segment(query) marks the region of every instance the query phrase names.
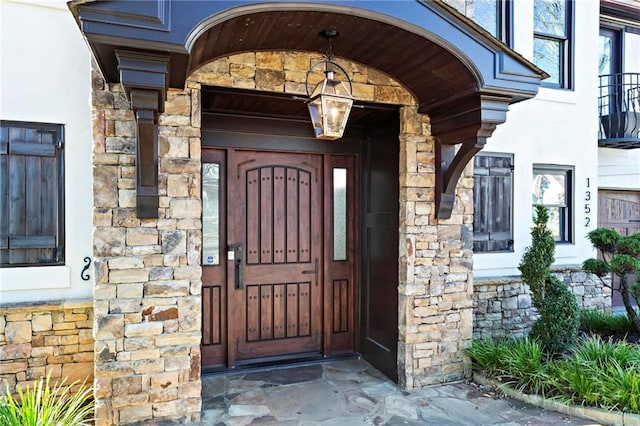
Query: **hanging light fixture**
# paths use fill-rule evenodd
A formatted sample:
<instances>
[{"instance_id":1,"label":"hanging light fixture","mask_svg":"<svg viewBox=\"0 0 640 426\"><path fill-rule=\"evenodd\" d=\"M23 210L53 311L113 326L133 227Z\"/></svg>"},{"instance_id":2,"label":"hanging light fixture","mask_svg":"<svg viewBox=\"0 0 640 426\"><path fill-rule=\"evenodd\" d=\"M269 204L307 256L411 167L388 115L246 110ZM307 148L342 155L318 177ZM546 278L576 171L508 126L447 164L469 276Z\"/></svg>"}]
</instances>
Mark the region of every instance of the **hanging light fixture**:
<instances>
[{"instance_id":1,"label":"hanging light fixture","mask_svg":"<svg viewBox=\"0 0 640 426\"><path fill-rule=\"evenodd\" d=\"M352 88L352 83L344 68L333 61L332 41L338 34L338 30L324 30L319 34L327 39L329 46L324 59L312 65L306 75L305 81L308 99L307 103L316 138L327 140L333 140L342 138L353 103ZM320 65L324 65L325 78L309 93L309 77L313 70ZM349 87L343 82L337 79L335 75L337 69L347 78Z\"/></svg>"}]
</instances>

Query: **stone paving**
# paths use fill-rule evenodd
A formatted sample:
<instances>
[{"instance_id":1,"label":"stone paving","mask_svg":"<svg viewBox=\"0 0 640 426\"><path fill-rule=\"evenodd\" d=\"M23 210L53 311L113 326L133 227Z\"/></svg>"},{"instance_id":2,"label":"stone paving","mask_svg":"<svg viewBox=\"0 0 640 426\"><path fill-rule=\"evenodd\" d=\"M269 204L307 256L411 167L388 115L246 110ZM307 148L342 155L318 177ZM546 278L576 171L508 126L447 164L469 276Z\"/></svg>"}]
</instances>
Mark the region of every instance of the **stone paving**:
<instances>
[{"instance_id":1,"label":"stone paving","mask_svg":"<svg viewBox=\"0 0 640 426\"><path fill-rule=\"evenodd\" d=\"M593 425L594 422L543 410L516 400L498 397L472 384L459 383L433 386L418 390L406 391L401 389L364 361L355 359L300 366L294 366L268 370L203 377L203 410L202 425L229 426L260 425L282 425L286 426L307 425L386 425L390 426L417 425Z\"/></svg>"}]
</instances>

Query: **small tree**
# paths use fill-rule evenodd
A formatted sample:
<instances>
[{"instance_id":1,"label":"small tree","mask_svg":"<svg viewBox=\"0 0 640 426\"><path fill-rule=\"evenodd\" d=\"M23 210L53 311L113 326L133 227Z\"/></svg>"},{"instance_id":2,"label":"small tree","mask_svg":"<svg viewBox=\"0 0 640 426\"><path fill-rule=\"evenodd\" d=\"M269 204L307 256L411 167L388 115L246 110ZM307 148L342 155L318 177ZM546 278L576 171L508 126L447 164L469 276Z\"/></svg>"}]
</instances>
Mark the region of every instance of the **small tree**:
<instances>
[{"instance_id":1,"label":"small tree","mask_svg":"<svg viewBox=\"0 0 640 426\"><path fill-rule=\"evenodd\" d=\"M549 217L548 210L542 206L535 206L536 215L531 233L533 243L526 250L521 262L518 267L522 275L522 279L530 287L533 305L538 310L540 317L533 326L531 334L533 338L538 340L544 349L551 354L563 353L577 338L579 326L579 310L574 296L569 290L566 285L551 275L550 268L554 260L555 244L551 231L546 227Z\"/></svg>"},{"instance_id":2,"label":"small tree","mask_svg":"<svg viewBox=\"0 0 640 426\"><path fill-rule=\"evenodd\" d=\"M640 261L638 257L640 253L640 233L636 233L629 236L623 236L613 229L603 228L597 228L589 233L587 237L600 254L601 259L588 259L583 264L583 269L598 276L604 285L612 289L620 292L626 311L637 332L640 333L640 319L632 304L632 299L640 302L640 284L637 279L640 274ZM612 285L614 277L619 278L619 285L616 289ZM611 277L611 284L603 279L606 275Z\"/></svg>"}]
</instances>

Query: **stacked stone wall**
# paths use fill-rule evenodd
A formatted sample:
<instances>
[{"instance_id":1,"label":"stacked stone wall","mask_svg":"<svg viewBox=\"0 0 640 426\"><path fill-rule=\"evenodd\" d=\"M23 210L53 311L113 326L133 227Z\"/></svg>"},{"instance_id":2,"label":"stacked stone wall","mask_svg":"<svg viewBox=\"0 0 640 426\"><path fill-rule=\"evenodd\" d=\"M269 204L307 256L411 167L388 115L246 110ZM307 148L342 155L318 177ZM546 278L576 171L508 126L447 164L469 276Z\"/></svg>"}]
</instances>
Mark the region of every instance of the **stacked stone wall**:
<instances>
[{"instance_id":1,"label":"stacked stone wall","mask_svg":"<svg viewBox=\"0 0 640 426\"><path fill-rule=\"evenodd\" d=\"M119 84L106 85L97 71L93 77L94 133L93 156L94 199L94 231L93 236L95 268L94 306L95 310L95 381L96 415L98 424L129 423L152 418L165 418L177 421L198 420L201 404L200 357L201 301L200 297L201 281L200 253L201 237L200 166L200 113L196 100L200 92L189 89L169 91L164 113L159 118L159 219L138 219L135 210L135 136L136 128L132 111Z\"/></svg>"},{"instance_id":2,"label":"stacked stone wall","mask_svg":"<svg viewBox=\"0 0 640 426\"><path fill-rule=\"evenodd\" d=\"M538 319L538 312L532 305L530 291L528 285L524 284L519 276L512 277L484 278L475 280L473 299L473 339L512 337L522 337L528 335L534 322ZM567 285L576 298L579 308L609 311L611 307L611 290L596 277L582 271L576 266L554 267L551 274Z\"/></svg>"},{"instance_id":3,"label":"stacked stone wall","mask_svg":"<svg viewBox=\"0 0 640 426\"><path fill-rule=\"evenodd\" d=\"M7 392L6 383L10 392L15 393L18 386L23 389L30 387L42 377L50 376L52 383L57 383L63 380L68 384L78 381L76 387L86 380L88 387L92 385L94 366L93 305L91 301L76 301L72 302L37 304L17 304L0 307L0 396Z\"/></svg>"},{"instance_id":4,"label":"stacked stone wall","mask_svg":"<svg viewBox=\"0 0 640 426\"><path fill-rule=\"evenodd\" d=\"M400 205L400 322L399 363L401 370L401 384L409 388L462 379L468 376L470 367L463 351L470 345L472 336L472 239L470 230L473 222L472 188L473 182L471 165L465 169L456 189L456 198L450 219L440 220L435 218L435 141L430 135L429 117L417 114L415 108L405 107L401 114Z\"/></svg>"}]
</instances>

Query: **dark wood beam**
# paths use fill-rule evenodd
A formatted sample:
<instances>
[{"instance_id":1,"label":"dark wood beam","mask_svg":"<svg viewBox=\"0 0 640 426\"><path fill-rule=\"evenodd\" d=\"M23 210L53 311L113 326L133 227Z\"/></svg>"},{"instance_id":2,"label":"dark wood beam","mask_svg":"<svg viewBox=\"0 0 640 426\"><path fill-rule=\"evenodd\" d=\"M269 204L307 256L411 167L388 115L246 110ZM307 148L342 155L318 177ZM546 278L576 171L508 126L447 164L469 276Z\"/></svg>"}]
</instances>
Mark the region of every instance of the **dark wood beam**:
<instances>
[{"instance_id":1,"label":"dark wood beam","mask_svg":"<svg viewBox=\"0 0 640 426\"><path fill-rule=\"evenodd\" d=\"M158 133L157 122L158 114L164 111L164 102L166 98L168 65L169 61L168 56L128 51L116 51L120 80L131 103L136 122L136 212L138 218L157 218L159 205L158 190Z\"/></svg>"},{"instance_id":2,"label":"dark wood beam","mask_svg":"<svg viewBox=\"0 0 640 426\"><path fill-rule=\"evenodd\" d=\"M455 188L464 169L474 156L484 147L487 138L491 136L497 125L505 122L510 98L479 94L479 93L465 100L456 99L451 104L431 113L431 124L432 134L435 138L436 184L435 193L436 217L442 219L450 219L455 199Z\"/></svg>"}]
</instances>

